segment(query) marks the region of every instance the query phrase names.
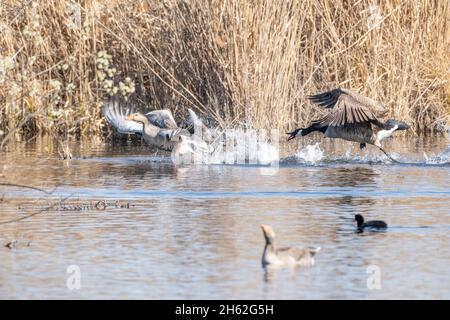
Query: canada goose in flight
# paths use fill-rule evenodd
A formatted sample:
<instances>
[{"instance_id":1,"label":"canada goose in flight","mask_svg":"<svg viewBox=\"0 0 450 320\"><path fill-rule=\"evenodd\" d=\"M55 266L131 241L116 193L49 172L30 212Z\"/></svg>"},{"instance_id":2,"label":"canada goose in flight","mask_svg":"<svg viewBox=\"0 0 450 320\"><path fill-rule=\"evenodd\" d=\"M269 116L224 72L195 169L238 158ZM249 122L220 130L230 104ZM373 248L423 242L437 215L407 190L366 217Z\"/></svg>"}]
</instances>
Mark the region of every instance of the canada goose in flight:
<instances>
[{"instance_id":1,"label":"canada goose in flight","mask_svg":"<svg viewBox=\"0 0 450 320\"><path fill-rule=\"evenodd\" d=\"M333 138L337 138L360 143L361 150L368 144L375 145L393 160L381 147L381 141L390 136L397 130L406 130L410 127L405 123L391 119L384 122L380 120L387 112L384 106L380 103L350 90L338 88L330 91L313 95L308 97L312 102L324 108L331 109L329 113L321 118L313 121L309 127L305 128L299 128L291 132L287 133L289 136L288 141L297 137L305 136L314 131L321 131L326 137Z\"/></svg>"},{"instance_id":2,"label":"canada goose in flight","mask_svg":"<svg viewBox=\"0 0 450 320\"><path fill-rule=\"evenodd\" d=\"M383 221L376 220L370 221L365 222L363 216L359 214L355 214L355 219L357 223L357 231L362 233L365 228L376 229L385 229L387 228L387 224Z\"/></svg>"},{"instance_id":3,"label":"canada goose in flight","mask_svg":"<svg viewBox=\"0 0 450 320\"><path fill-rule=\"evenodd\" d=\"M314 265L314 257L316 253L320 250L320 247L316 247L298 248L294 247L288 248L277 248L275 242L275 233L271 227L267 225L262 224L261 227L265 240L265 245L262 258L262 266L310 266Z\"/></svg>"},{"instance_id":4,"label":"canada goose in flight","mask_svg":"<svg viewBox=\"0 0 450 320\"><path fill-rule=\"evenodd\" d=\"M192 147L195 146L202 150L207 150L208 146L202 141L195 141L191 139L189 131L178 127L173 117L172 113L168 110L157 110L144 114L138 112L130 114L130 110L121 108L116 100L112 100L102 108L102 113L110 124L120 133L129 134L133 134L137 133L142 135L147 144L154 146L162 150L169 151L175 151L177 155L187 153L195 153Z\"/></svg>"}]
</instances>

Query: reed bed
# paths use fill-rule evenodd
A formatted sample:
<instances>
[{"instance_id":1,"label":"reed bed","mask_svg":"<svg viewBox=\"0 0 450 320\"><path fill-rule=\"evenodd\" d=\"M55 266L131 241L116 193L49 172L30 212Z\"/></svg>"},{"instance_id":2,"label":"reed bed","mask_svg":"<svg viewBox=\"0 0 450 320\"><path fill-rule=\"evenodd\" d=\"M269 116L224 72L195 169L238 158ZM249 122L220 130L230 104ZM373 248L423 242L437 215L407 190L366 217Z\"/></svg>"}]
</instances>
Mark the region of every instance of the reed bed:
<instances>
[{"instance_id":1,"label":"reed bed","mask_svg":"<svg viewBox=\"0 0 450 320\"><path fill-rule=\"evenodd\" d=\"M192 108L218 125L225 126L243 125L255 128L278 128L282 130L304 125L323 111L312 106L305 98L308 94L338 86L351 88L381 101L390 109L390 116L411 123L416 132L444 131L450 121L450 6L447 0L328 1L324 0L254 0L238 1L216 0L112 0L108 1L92 0L46 0L34 1L2 0L0 7L0 142L15 141L45 133L56 137L105 136L110 132L100 112L101 103L111 96L122 96L142 109L169 108L179 120Z\"/></svg>"}]
</instances>

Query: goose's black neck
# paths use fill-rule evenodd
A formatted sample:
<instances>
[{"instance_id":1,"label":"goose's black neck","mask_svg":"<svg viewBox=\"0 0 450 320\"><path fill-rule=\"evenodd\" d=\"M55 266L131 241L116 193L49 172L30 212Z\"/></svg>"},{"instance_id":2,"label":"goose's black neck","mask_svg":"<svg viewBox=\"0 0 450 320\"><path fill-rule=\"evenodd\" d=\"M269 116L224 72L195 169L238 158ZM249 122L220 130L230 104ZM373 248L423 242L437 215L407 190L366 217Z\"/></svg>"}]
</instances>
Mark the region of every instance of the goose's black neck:
<instances>
[{"instance_id":1,"label":"goose's black neck","mask_svg":"<svg viewBox=\"0 0 450 320\"><path fill-rule=\"evenodd\" d=\"M326 129L327 131L328 126L320 126L317 124L312 124L310 127L302 129L301 134L303 136L305 136L313 132L318 131L322 133L325 133Z\"/></svg>"}]
</instances>

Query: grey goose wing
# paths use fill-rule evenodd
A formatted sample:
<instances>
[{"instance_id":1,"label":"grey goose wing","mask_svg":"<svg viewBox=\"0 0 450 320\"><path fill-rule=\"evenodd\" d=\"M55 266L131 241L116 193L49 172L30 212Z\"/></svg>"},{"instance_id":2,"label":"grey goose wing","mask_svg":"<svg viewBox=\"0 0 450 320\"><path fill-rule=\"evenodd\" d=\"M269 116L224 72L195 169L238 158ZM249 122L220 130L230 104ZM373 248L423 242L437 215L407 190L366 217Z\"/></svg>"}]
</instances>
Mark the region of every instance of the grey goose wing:
<instances>
[{"instance_id":1,"label":"grey goose wing","mask_svg":"<svg viewBox=\"0 0 450 320\"><path fill-rule=\"evenodd\" d=\"M103 115L112 126L120 133L126 134L143 133L143 127L142 123L137 122L128 120L126 118L132 111L128 108L122 108L117 100L113 99L103 106L101 110Z\"/></svg>"},{"instance_id":2,"label":"grey goose wing","mask_svg":"<svg viewBox=\"0 0 450 320\"><path fill-rule=\"evenodd\" d=\"M366 122L378 122L378 118L382 116L386 113L386 110L382 104L372 99L366 97L347 89L338 88L333 90L313 95L308 97L313 103L325 108L331 109L327 115L314 122L324 126L343 126L347 124L350 124Z\"/></svg>"},{"instance_id":3,"label":"grey goose wing","mask_svg":"<svg viewBox=\"0 0 450 320\"><path fill-rule=\"evenodd\" d=\"M177 129L178 127L170 110L164 109L160 110L155 110L148 113L146 115L150 123L162 129Z\"/></svg>"}]
</instances>

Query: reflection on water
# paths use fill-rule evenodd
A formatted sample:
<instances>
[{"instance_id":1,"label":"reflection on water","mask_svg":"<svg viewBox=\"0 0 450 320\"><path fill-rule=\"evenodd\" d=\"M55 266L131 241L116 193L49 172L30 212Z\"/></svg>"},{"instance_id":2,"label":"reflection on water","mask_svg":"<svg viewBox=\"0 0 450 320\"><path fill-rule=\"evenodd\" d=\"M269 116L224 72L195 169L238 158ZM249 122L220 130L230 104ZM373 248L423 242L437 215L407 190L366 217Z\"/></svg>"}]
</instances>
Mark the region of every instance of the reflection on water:
<instances>
[{"instance_id":1,"label":"reflection on water","mask_svg":"<svg viewBox=\"0 0 450 320\"><path fill-rule=\"evenodd\" d=\"M280 168L222 165L174 166L169 160L138 146L118 146L96 147L80 144L72 145L72 153L77 156L69 162L58 160L57 154L49 156L42 144L30 145L0 155L0 181L37 186L54 192L49 198L38 191L0 186L1 223L31 214L42 208L50 209L19 222L0 224L0 298L220 298L283 299L338 298L450 298L448 265L450 261L449 233L450 229L450 166L444 162L447 140L397 140L388 141L387 149L395 151L401 159L420 162L420 165L400 165L374 161L376 149L360 150L352 145L335 143L325 140L310 150L324 152L319 162L285 161ZM261 223L273 225L281 244L292 246L321 246L315 266L310 268L265 270L260 266L264 242L260 227ZM356 233L353 218L357 212L369 219L383 219L390 228L384 233ZM82 288L70 291L66 285L69 265L80 266ZM367 289L367 267L377 265L381 271L381 290ZM314 138L286 146L281 157L288 158L314 142ZM439 156L442 162L426 166L423 152L428 156ZM11 249L2 246L17 239L17 246ZM68 197L65 206L56 201L62 197ZM100 201L104 201L108 207L94 207ZM311 160L315 156L303 155Z\"/></svg>"},{"instance_id":2,"label":"reflection on water","mask_svg":"<svg viewBox=\"0 0 450 320\"><path fill-rule=\"evenodd\" d=\"M376 186L376 178L380 175L380 171L370 167L353 166L355 167L322 168L322 174L321 179L319 182L320 186L327 187L345 188L346 187L368 187L368 188Z\"/></svg>"}]
</instances>

